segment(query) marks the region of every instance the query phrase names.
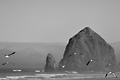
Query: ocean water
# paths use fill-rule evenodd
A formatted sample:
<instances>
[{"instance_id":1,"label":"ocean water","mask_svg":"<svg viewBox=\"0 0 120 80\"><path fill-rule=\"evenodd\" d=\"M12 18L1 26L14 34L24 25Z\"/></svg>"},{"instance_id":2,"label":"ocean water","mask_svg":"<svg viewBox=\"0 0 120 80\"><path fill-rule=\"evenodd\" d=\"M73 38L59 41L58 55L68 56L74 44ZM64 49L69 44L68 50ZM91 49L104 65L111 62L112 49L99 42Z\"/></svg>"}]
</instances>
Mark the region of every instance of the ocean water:
<instances>
[{"instance_id":1,"label":"ocean water","mask_svg":"<svg viewBox=\"0 0 120 80\"><path fill-rule=\"evenodd\" d=\"M42 74L44 72L43 69L36 69L22 68L1 68L0 71L0 78L4 78L8 76L21 76L30 75L34 75L40 73Z\"/></svg>"},{"instance_id":2,"label":"ocean water","mask_svg":"<svg viewBox=\"0 0 120 80\"><path fill-rule=\"evenodd\" d=\"M120 73L117 73L118 78L113 77L115 76L110 75L110 77L106 78L105 77L105 73L79 73L79 74L75 72L68 72L70 73L66 72L52 73L46 73L42 70L44 69L21 69L23 68L19 69L21 68L17 69L15 69L9 68L11 69L6 69L2 68L4 69L0 69L0 80L120 80Z\"/></svg>"}]
</instances>

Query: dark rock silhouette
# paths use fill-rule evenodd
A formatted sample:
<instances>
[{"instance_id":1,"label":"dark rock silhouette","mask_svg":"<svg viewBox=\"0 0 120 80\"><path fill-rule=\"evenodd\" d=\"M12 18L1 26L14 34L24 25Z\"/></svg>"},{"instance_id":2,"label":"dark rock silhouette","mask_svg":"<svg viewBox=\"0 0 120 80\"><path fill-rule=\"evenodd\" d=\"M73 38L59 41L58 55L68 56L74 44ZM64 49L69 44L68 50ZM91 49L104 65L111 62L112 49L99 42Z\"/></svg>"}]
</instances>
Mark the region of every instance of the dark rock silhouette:
<instances>
[{"instance_id":1,"label":"dark rock silhouette","mask_svg":"<svg viewBox=\"0 0 120 80\"><path fill-rule=\"evenodd\" d=\"M52 72L56 70L56 64L55 59L52 55L51 53L48 53L46 60L45 71L46 72Z\"/></svg>"},{"instance_id":2,"label":"dark rock silhouette","mask_svg":"<svg viewBox=\"0 0 120 80\"><path fill-rule=\"evenodd\" d=\"M85 28L76 34L76 35L69 39L69 43L67 44L63 57L64 58L60 61L59 66L59 70L62 71L75 71L79 72L90 71L114 71L116 68L116 60L114 52L114 49L99 35L91 29L88 27Z\"/></svg>"}]
</instances>

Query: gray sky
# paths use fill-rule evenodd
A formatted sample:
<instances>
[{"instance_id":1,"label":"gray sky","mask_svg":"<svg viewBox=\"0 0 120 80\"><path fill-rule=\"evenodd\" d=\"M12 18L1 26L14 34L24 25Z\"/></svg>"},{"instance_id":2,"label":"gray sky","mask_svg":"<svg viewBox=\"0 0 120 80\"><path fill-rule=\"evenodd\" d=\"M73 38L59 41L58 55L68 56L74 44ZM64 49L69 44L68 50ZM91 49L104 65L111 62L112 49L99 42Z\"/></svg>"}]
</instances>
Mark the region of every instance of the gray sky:
<instances>
[{"instance_id":1,"label":"gray sky","mask_svg":"<svg viewBox=\"0 0 120 80\"><path fill-rule=\"evenodd\" d=\"M74 35L79 31L85 27L87 26L91 27L94 31L101 35L107 42L115 42L120 41L120 0L0 0L0 42L48 42L68 42L68 39Z\"/></svg>"}]
</instances>

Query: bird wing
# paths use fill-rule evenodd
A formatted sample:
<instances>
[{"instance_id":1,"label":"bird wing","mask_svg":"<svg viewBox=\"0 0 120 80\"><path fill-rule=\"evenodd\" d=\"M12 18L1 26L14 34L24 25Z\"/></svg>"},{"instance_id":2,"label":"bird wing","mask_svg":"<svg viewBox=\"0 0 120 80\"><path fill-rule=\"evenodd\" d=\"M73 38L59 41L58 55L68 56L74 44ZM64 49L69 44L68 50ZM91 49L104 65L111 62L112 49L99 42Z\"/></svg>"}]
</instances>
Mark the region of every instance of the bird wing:
<instances>
[{"instance_id":1,"label":"bird wing","mask_svg":"<svg viewBox=\"0 0 120 80\"><path fill-rule=\"evenodd\" d=\"M7 62L2 64L3 65L10 64L15 65L15 64L11 62Z\"/></svg>"},{"instance_id":2,"label":"bird wing","mask_svg":"<svg viewBox=\"0 0 120 80\"><path fill-rule=\"evenodd\" d=\"M10 62L9 61L10 64L15 65L14 63Z\"/></svg>"},{"instance_id":3,"label":"bird wing","mask_svg":"<svg viewBox=\"0 0 120 80\"><path fill-rule=\"evenodd\" d=\"M97 62L99 61L95 59L91 59L93 60Z\"/></svg>"},{"instance_id":4,"label":"bird wing","mask_svg":"<svg viewBox=\"0 0 120 80\"><path fill-rule=\"evenodd\" d=\"M89 60L88 63L86 64L87 66L90 62Z\"/></svg>"},{"instance_id":5,"label":"bird wing","mask_svg":"<svg viewBox=\"0 0 120 80\"><path fill-rule=\"evenodd\" d=\"M6 63L1 64L4 65L8 63Z\"/></svg>"},{"instance_id":6,"label":"bird wing","mask_svg":"<svg viewBox=\"0 0 120 80\"><path fill-rule=\"evenodd\" d=\"M12 53L7 56L9 56L15 54L15 52Z\"/></svg>"}]
</instances>

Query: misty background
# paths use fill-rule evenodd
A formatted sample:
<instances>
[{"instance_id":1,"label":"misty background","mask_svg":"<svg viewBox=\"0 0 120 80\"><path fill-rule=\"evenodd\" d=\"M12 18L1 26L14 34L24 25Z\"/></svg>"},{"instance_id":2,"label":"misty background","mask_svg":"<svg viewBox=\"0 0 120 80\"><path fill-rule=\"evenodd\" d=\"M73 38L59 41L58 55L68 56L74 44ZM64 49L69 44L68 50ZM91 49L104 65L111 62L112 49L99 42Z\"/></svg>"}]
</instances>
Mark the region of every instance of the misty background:
<instances>
[{"instance_id":1,"label":"misty background","mask_svg":"<svg viewBox=\"0 0 120 80\"><path fill-rule=\"evenodd\" d=\"M0 66L1 69L1 67L5 68L10 67L24 67L28 68L28 67L32 68L34 67L36 68L43 67L45 63L45 59L48 53L52 53L58 63L60 59L61 59L64 52L65 47L68 42L69 38L76 34L77 32L81 30L85 27L88 26L102 37L109 43L114 47L117 60L118 64L119 62L118 58L119 60L120 48L120 34L119 36L120 24L120 0L0 0L0 64L4 63L2 62L10 61L15 63L15 65L12 65ZM12 52L16 50L16 54L7 59L2 55L3 53L8 54Z\"/></svg>"}]
</instances>

